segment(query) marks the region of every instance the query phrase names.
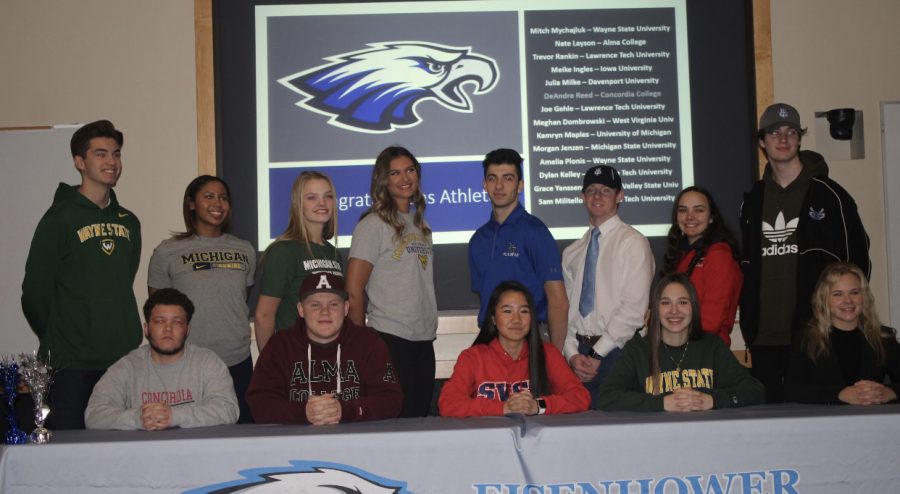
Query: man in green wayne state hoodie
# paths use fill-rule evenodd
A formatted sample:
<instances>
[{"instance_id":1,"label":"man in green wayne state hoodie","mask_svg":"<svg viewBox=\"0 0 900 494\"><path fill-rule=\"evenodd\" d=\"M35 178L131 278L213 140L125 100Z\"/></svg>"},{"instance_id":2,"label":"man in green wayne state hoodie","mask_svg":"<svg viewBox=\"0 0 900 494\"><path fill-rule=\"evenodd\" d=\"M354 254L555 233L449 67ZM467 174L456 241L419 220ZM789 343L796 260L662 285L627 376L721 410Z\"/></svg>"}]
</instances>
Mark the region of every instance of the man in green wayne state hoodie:
<instances>
[{"instance_id":1,"label":"man in green wayne state hoodie","mask_svg":"<svg viewBox=\"0 0 900 494\"><path fill-rule=\"evenodd\" d=\"M106 119L82 126L71 138L71 149L75 166L81 175L81 185L73 186L60 183L51 206L39 222L30 246L22 289L22 305L25 316L40 342L40 354L50 354L50 362L56 371L49 398L51 411L46 425L51 429L84 428L84 411L94 386L109 366L141 343L141 325L133 290L133 284L140 259L141 241L139 220L128 210L120 206L113 190L122 172L121 153L123 134Z\"/></svg>"}]
</instances>

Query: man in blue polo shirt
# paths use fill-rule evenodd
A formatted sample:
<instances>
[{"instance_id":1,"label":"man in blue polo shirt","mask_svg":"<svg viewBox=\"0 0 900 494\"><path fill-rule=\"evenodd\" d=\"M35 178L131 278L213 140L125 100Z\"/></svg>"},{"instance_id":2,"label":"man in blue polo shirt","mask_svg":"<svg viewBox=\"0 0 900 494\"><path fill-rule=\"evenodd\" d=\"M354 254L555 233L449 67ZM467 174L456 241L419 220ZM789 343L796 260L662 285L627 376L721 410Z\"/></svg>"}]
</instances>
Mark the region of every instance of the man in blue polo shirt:
<instances>
[{"instance_id":1,"label":"man in blue polo shirt","mask_svg":"<svg viewBox=\"0 0 900 494\"><path fill-rule=\"evenodd\" d=\"M513 149L497 149L487 154L483 162L484 174L484 188L491 200L492 212L490 220L475 232L469 243L469 259L472 290L480 295L479 327L484 323L489 297L499 283L506 280L516 280L528 287L535 301L538 319L542 325L542 332L549 327L549 338L561 350L566 336L569 303L564 286L559 250L549 230L542 221L527 212L519 202L518 197L524 186L522 167L523 158Z\"/></svg>"}]
</instances>

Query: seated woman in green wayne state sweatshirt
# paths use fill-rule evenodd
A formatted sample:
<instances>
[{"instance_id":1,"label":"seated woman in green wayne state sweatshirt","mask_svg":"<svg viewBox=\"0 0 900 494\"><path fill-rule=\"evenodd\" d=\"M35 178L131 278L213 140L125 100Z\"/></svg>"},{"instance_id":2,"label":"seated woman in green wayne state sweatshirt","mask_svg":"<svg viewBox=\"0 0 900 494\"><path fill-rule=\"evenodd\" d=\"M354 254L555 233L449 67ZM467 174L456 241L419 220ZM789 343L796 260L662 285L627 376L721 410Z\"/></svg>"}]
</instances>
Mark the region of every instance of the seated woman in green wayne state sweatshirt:
<instances>
[{"instance_id":1,"label":"seated woman in green wayne state sweatshirt","mask_svg":"<svg viewBox=\"0 0 900 494\"><path fill-rule=\"evenodd\" d=\"M741 365L719 337L702 330L698 300L695 289L686 275L678 273L664 276L654 288L651 297L648 331L645 337L637 336L627 343L620 358L598 390L596 404L600 410L669 411L687 412L759 404L764 402L764 386Z\"/></svg>"}]
</instances>

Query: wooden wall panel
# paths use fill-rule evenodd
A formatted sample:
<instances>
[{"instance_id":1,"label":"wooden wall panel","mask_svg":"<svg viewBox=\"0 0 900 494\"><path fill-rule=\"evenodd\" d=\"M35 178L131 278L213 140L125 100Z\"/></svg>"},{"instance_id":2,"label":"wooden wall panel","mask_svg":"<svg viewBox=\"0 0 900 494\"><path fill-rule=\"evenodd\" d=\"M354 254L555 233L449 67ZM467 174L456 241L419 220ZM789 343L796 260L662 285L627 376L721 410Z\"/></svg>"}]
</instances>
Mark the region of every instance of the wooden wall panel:
<instances>
[{"instance_id":1,"label":"wooden wall panel","mask_svg":"<svg viewBox=\"0 0 900 494\"><path fill-rule=\"evenodd\" d=\"M212 16L212 0L194 0L194 9L196 82L198 174L216 175L216 126L213 45Z\"/></svg>"},{"instance_id":2,"label":"wooden wall panel","mask_svg":"<svg viewBox=\"0 0 900 494\"><path fill-rule=\"evenodd\" d=\"M756 92L757 118L761 115L763 110L774 102L774 83L772 65L771 21L770 8L770 0L753 0L754 50L755 54ZM761 178L766 159L764 153L760 149L759 156L759 175Z\"/></svg>"}]
</instances>

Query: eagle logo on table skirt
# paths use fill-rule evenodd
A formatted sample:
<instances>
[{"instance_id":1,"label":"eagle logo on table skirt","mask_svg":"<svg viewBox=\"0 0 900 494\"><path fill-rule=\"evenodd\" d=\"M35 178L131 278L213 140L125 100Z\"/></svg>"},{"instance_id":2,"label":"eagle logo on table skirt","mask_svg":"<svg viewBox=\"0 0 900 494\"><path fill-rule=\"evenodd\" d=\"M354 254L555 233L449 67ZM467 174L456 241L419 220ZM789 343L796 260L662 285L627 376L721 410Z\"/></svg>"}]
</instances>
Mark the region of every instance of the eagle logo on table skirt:
<instances>
[{"instance_id":1,"label":"eagle logo on table skirt","mask_svg":"<svg viewBox=\"0 0 900 494\"><path fill-rule=\"evenodd\" d=\"M406 482L396 481L381 477L352 466L327 462L301 461L293 460L290 467L257 468L239 471L244 479L212 485L186 491L185 494L249 493L258 494L280 493L327 494L343 493L352 494L414 494L406 489Z\"/></svg>"},{"instance_id":2,"label":"eagle logo on table skirt","mask_svg":"<svg viewBox=\"0 0 900 494\"><path fill-rule=\"evenodd\" d=\"M327 123L348 130L366 133L389 133L399 128L413 127L422 121L415 108L424 101L432 101L452 111L471 113L473 108L467 88L477 95L485 94L494 88L499 78L497 62L489 57L471 52L471 47L455 47L419 41L369 43L366 49L327 57L328 63L281 78L278 82L303 96L296 106L331 117Z\"/></svg>"}]
</instances>

